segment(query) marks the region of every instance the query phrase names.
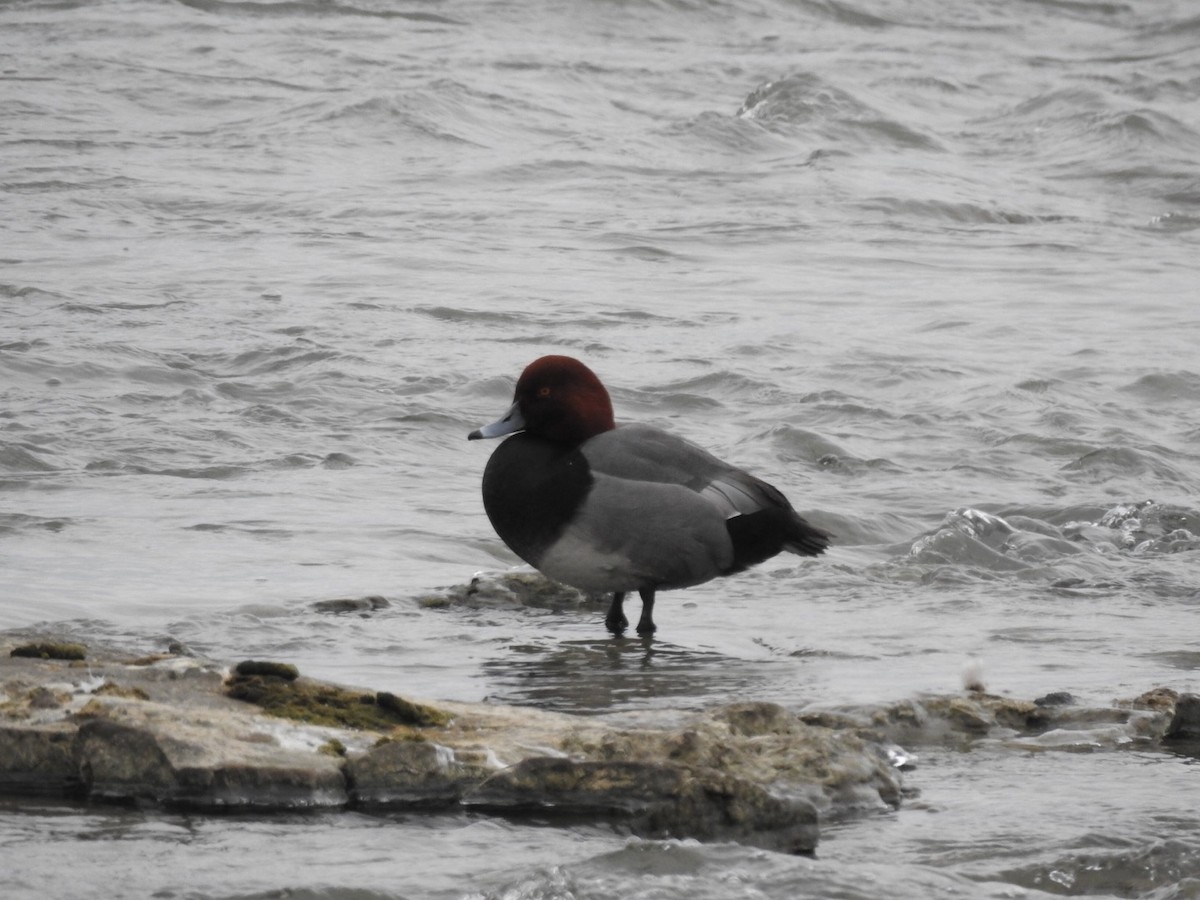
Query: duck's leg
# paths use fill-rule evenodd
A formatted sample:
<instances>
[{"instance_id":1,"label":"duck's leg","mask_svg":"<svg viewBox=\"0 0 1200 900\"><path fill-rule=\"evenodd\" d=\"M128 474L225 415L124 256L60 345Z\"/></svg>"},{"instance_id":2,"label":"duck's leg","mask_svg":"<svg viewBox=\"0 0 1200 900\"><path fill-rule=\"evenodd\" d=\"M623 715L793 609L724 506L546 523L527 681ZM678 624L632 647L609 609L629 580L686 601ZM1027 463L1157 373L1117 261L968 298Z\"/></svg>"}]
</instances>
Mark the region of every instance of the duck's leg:
<instances>
[{"instance_id":1,"label":"duck's leg","mask_svg":"<svg viewBox=\"0 0 1200 900\"><path fill-rule=\"evenodd\" d=\"M615 592L605 622L607 629L614 634L620 635L628 626L628 621L623 610L624 592Z\"/></svg>"},{"instance_id":2,"label":"duck's leg","mask_svg":"<svg viewBox=\"0 0 1200 900\"><path fill-rule=\"evenodd\" d=\"M653 620L653 611L655 599L655 592L653 588L638 590L642 601L642 612L636 630L639 635L647 636L651 635L657 630Z\"/></svg>"}]
</instances>

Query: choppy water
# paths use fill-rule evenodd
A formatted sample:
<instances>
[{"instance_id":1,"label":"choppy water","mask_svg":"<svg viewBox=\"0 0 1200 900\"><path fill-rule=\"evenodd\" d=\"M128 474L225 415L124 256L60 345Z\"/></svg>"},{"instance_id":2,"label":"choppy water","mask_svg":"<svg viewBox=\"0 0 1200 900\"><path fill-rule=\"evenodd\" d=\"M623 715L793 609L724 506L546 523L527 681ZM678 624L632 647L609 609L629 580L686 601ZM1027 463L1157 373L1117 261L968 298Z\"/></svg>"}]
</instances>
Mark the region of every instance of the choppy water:
<instances>
[{"instance_id":1,"label":"choppy water","mask_svg":"<svg viewBox=\"0 0 1200 900\"><path fill-rule=\"evenodd\" d=\"M64 624L141 647L174 637L216 657L286 657L310 674L432 697L499 700L586 711L689 706L754 696L801 708L954 691L974 658L991 690L1027 697L1058 689L1101 704L1162 684L1200 690L1200 314L1200 18L1193 3L876 0L625 2L9 0L0 18L0 627ZM1077 895L1164 898L1200 897L1200 823L1195 759L1129 751L1027 754L991 744L968 752L926 749L908 783L922 794L898 812L827 828L815 861L736 847L629 841L604 829L555 829L457 816L228 819L42 805L0 807L5 896L86 896L233 897L908 897ZM489 530L477 489L488 450L464 435L503 410L521 366L550 350L581 356L609 383L620 417L661 423L770 479L840 542L822 561L777 560L739 578L661 597L656 643L609 640L596 611L422 607L414 599L515 561ZM381 593L393 604L368 618L317 614L314 600Z\"/></svg>"}]
</instances>

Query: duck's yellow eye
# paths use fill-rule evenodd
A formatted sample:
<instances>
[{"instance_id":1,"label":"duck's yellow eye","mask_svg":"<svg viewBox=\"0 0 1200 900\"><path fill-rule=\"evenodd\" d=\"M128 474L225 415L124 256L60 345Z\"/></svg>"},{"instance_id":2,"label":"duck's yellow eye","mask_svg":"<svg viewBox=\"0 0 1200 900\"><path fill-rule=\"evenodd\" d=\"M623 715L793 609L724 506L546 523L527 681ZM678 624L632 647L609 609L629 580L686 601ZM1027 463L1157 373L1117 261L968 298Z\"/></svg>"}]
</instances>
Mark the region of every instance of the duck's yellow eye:
<instances>
[{"instance_id":1,"label":"duck's yellow eye","mask_svg":"<svg viewBox=\"0 0 1200 900\"><path fill-rule=\"evenodd\" d=\"M550 387L546 386L543 386L538 389L537 394L538 398L545 398L550 396L552 392Z\"/></svg>"}]
</instances>

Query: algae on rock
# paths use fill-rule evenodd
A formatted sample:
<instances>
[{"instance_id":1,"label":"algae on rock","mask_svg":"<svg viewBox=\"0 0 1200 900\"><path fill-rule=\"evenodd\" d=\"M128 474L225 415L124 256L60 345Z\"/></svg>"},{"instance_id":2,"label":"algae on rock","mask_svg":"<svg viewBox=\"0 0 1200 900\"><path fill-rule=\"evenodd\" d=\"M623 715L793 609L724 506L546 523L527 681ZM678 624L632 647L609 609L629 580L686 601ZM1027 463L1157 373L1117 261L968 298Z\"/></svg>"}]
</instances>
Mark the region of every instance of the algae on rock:
<instances>
[{"instance_id":1,"label":"algae on rock","mask_svg":"<svg viewBox=\"0 0 1200 900\"><path fill-rule=\"evenodd\" d=\"M443 711L430 706L405 700L387 692L362 692L300 678L296 667L286 664L256 662L251 666L239 665L229 683L227 693L229 697L258 706L271 715L317 725L385 731L396 726L434 726L447 724L450 717Z\"/></svg>"}]
</instances>

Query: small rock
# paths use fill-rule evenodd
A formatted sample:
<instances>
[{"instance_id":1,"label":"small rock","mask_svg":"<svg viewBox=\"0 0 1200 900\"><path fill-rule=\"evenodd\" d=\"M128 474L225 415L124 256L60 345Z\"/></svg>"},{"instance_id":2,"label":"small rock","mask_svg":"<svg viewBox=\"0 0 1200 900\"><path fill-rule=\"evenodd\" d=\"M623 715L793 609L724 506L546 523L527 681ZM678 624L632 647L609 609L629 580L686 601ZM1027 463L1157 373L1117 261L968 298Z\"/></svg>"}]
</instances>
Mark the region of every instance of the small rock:
<instances>
[{"instance_id":1,"label":"small rock","mask_svg":"<svg viewBox=\"0 0 1200 900\"><path fill-rule=\"evenodd\" d=\"M1176 701L1174 715L1165 735L1165 739L1176 740L1195 740L1200 739L1200 695L1186 693L1180 695Z\"/></svg>"},{"instance_id":2,"label":"small rock","mask_svg":"<svg viewBox=\"0 0 1200 900\"><path fill-rule=\"evenodd\" d=\"M44 686L38 686L29 693L28 700L30 708L35 709L57 709L62 705L62 701L55 692Z\"/></svg>"},{"instance_id":3,"label":"small rock","mask_svg":"<svg viewBox=\"0 0 1200 900\"><path fill-rule=\"evenodd\" d=\"M353 457L347 454L340 452L331 452L323 459L321 464L323 468L336 470L343 469L347 469L355 465L355 461Z\"/></svg>"},{"instance_id":4,"label":"small rock","mask_svg":"<svg viewBox=\"0 0 1200 900\"><path fill-rule=\"evenodd\" d=\"M1132 702L1133 709L1147 709L1159 712L1169 712L1173 713L1180 695L1173 688L1159 687L1146 692L1141 695Z\"/></svg>"},{"instance_id":5,"label":"small rock","mask_svg":"<svg viewBox=\"0 0 1200 900\"><path fill-rule=\"evenodd\" d=\"M343 598L313 602L313 609L318 612L331 614L362 613L370 612L389 607L390 603L385 597L375 595L359 598Z\"/></svg>"},{"instance_id":6,"label":"small rock","mask_svg":"<svg viewBox=\"0 0 1200 900\"><path fill-rule=\"evenodd\" d=\"M462 604L470 608L520 606L544 609L575 609L593 606L602 607L605 601L599 602L592 596L550 580L538 572L521 568L500 573L478 573L469 584L450 587L440 594L423 596L416 600L422 608L440 608Z\"/></svg>"},{"instance_id":7,"label":"small rock","mask_svg":"<svg viewBox=\"0 0 1200 900\"><path fill-rule=\"evenodd\" d=\"M234 671L239 676L247 677L252 676L271 676L284 679L286 681L294 681L300 676L297 667L291 664L266 661L247 660L237 664Z\"/></svg>"},{"instance_id":8,"label":"small rock","mask_svg":"<svg viewBox=\"0 0 1200 900\"><path fill-rule=\"evenodd\" d=\"M1045 708L1048 707L1058 707L1074 705L1077 699L1067 691L1055 691L1042 696L1033 701L1036 706Z\"/></svg>"}]
</instances>

